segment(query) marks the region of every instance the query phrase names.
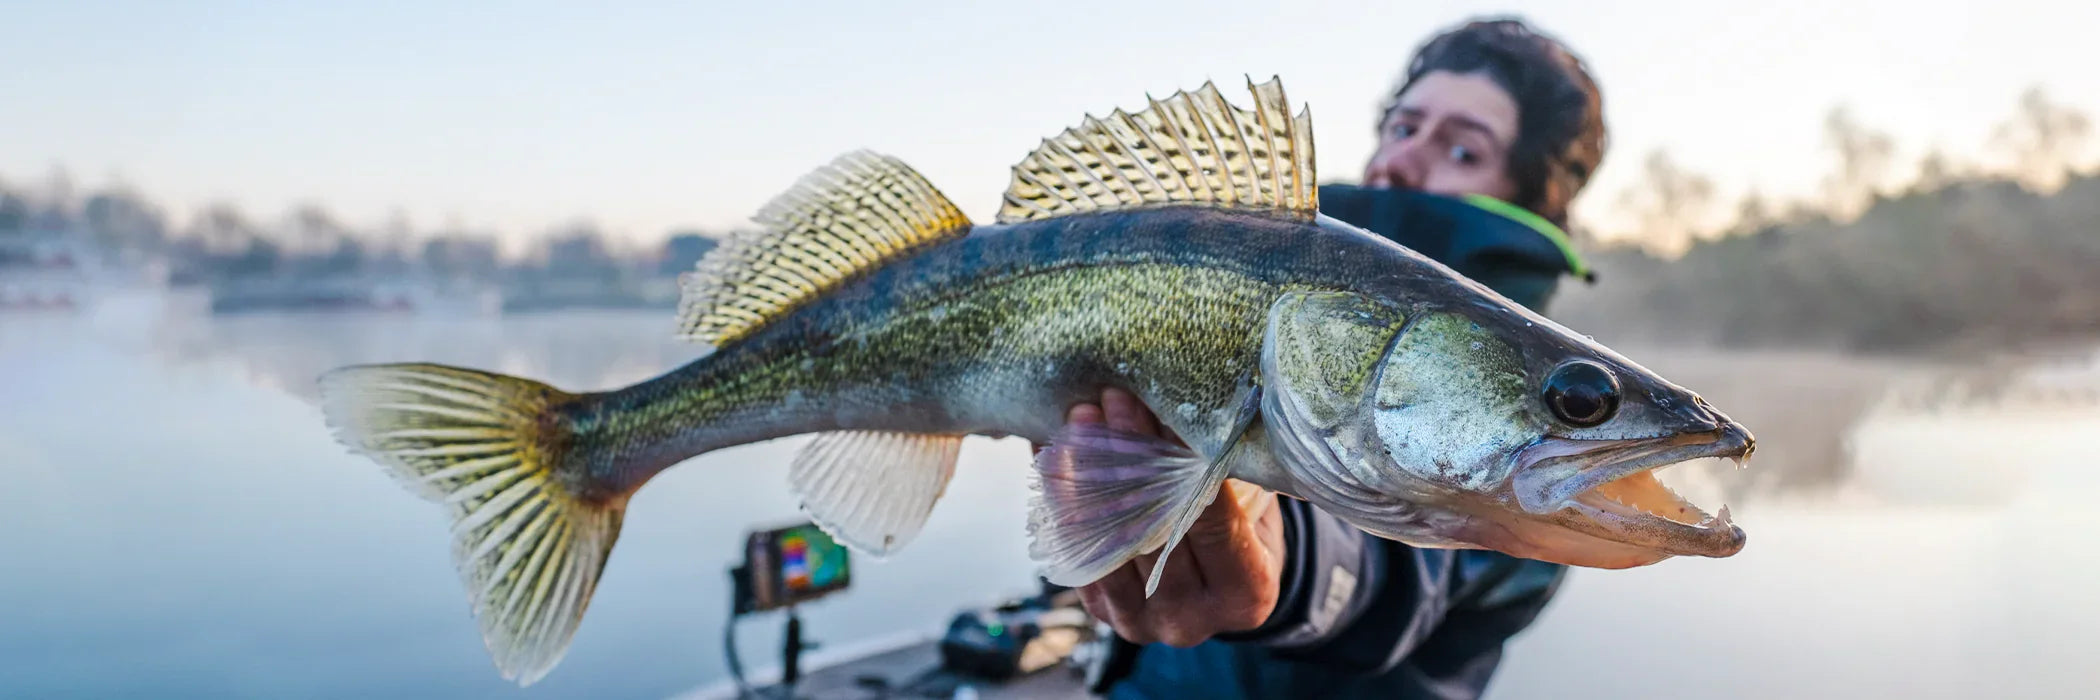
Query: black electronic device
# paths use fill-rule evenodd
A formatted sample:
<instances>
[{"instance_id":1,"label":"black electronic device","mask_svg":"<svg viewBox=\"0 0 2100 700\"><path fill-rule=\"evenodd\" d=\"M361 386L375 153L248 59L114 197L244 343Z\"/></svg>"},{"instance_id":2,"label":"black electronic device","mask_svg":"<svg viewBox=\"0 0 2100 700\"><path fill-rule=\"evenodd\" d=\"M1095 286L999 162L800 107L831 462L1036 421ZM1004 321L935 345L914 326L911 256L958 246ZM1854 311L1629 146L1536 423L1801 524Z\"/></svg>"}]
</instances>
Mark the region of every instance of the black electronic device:
<instances>
[{"instance_id":1,"label":"black electronic device","mask_svg":"<svg viewBox=\"0 0 2100 700\"><path fill-rule=\"evenodd\" d=\"M845 590L851 583L850 552L811 521L749 533L746 538L744 563L729 570L732 578L732 612L725 626L724 647L725 659L742 695L752 695L746 684L734 637L738 619L751 613L781 609L788 611L783 641L781 688L791 695L800 675L800 657L805 649L815 646L804 641L801 622L794 606Z\"/></svg>"},{"instance_id":2,"label":"black electronic device","mask_svg":"<svg viewBox=\"0 0 2100 700\"><path fill-rule=\"evenodd\" d=\"M951 672L1001 682L1062 663L1093 636L1093 621L1080 606L1076 591L1044 582L1043 594L987 608L965 610L954 616L939 645L943 668Z\"/></svg>"},{"instance_id":3,"label":"black electronic device","mask_svg":"<svg viewBox=\"0 0 2100 700\"><path fill-rule=\"evenodd\" d=\"M789 526L753 532L747 536L744 564L731 570L734 589L734 611L737 615L789 607L844 590L851 584L850 552L814 524L806 522Z\"/></svg>"}]
</instances>

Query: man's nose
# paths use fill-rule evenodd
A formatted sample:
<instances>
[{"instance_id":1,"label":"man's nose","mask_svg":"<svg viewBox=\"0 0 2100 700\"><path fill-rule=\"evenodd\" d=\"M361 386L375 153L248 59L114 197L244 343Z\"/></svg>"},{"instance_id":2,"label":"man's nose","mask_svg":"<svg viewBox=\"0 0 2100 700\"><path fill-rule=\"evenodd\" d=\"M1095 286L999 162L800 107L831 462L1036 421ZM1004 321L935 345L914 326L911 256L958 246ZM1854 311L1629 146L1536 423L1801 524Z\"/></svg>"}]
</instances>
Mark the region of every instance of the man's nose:
<instances>
[{"instance_id":1,"label":"man's nose","mask_svg":"<svg viewBox=\"0 0 2100 700\"><path fill-rule=\"evenodd\" d=\"M1424 173L1420 139L1408 139L1390 144L1373 164L1372 172L1366 176L1367 184L1374 186L1411 189L1420 189Z\"/></svg>"}]
</instances>

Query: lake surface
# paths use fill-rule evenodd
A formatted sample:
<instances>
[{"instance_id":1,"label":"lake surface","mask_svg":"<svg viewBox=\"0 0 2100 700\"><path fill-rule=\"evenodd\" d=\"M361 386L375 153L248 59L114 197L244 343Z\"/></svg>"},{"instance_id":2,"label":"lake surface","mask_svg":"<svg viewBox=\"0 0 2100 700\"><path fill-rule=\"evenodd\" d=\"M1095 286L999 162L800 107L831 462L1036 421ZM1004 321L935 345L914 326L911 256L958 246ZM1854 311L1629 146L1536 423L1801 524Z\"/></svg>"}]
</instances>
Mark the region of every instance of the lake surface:
<instances>
[{"instance_id":1,"label":"lake surface","mask_svg":"<svg viewBox=\"0 0 2100 700\"><path fill-rule=\"evenodd\" d=\"M664 697L721 680L728 576L746 530L798 520L784 468L799 439L737 448L701 457L661 475L633 499L619 545L570 653L550 677L523 691L500 679L487 658L452 567L443 515L332 441L313 402L313 377L339 364L407 360L450 362L539 378L572 390L601 389L640 379L693 358L662 314L566 313L484 321L327 315L153 321L133 316L0 318L0 697ZM1729 560L1681 560L1630 571L1576 571L1537 625L1514 641L1491 693L1495 698L2096 697L2100 690L2100 519L2092 505L2100 477L2090 446L2100 435L2100 404L2075 393L2016 392L1993 403L1941 403L1932 411L1889 397L1935 380L1941 369L1822 355L1626 349L1628 354L1701 392L1759 432L1759 457L1743 473L1693 464L1665 476L1704 504L1726 494L1751 541ZM836 647L942 626L955 609L1033 590L1023 523L1025 445L972 439L947 496L912 549L884 563L857 559L854 590L804 609L809 636ZM778 652L777 618L739 628L747 666L765 665ZM2100 368L2088 363L2050 369L2038 386L2100 384Z\"/></svg>"}]
</instances>

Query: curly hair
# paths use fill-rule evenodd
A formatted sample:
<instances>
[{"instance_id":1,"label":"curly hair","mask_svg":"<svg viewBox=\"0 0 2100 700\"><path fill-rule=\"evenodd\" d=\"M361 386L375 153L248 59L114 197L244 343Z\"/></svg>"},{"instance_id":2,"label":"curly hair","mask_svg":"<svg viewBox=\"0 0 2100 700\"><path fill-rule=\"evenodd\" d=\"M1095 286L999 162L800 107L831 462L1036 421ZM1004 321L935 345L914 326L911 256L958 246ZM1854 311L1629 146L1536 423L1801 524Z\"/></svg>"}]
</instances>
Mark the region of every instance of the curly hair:
<instances>
[{"instance_id":1,"label":"curly hair","mask_svg":"<svg viewBox=\"0 0 2100 700\"><path fill-rule=\"evenodd\" d=\"M1517 18L1475 20L1431 38L1416 51L1401 82L1386 101L1384 116L1389 118L1401 97L1418 80L1431 72L1483 73L1510 94L1518 106L1518 134L1509 151L1507 168L1518 189L1514 203L1565 227L1569 202L1582 189L1603 159L1609 141L1602 114L1602 95L1582 61L1558 41L1534 30Z\"/></svg>"}]
</instances>

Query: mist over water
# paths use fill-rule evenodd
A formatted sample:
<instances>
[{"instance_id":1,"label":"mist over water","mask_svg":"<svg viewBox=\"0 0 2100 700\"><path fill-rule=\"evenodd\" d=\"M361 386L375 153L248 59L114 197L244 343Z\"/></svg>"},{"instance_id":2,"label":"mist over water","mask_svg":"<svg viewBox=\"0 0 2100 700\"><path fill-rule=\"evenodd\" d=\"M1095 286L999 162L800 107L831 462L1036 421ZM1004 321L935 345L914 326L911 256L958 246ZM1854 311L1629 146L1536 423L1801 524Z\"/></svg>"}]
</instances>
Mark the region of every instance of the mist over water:
<instances>
[{"instance_id":1,"label":"mist over water","mask_svg":"<svg viewBox=\"0 0 2100 700\"><path fill-rule=\"evenodd\" d=\"M413 360L447 362L539 378L570 390L602 389L637 380L691 360L697 349L673 340L666 314L586 312L460 320L369 315L190 318L157 323L126 317L0 317L0 696L48 697L662 697L721 680L728 575L745 531L800 519L784 477L799 438L727 450L673 468L635 496L616 551L570 654L544 682L522 691L500 679L485 653L451 564L444 515L333 442L314 403L314 377L341 364ZM1838 355L1623 347L1624 353L1702 394L1758 432L1759 452L1745 472L1690 464L1664 476L1703 503L1723 495L1750 536L1749 548L1730 560L1679 560L1632 571L1576 571L1538 623L1510 646L1492 697L2084 697L2100 684L2100 599L2099 517L2088 504L2100 481L2088 443L2100 430L2100 403L2011 392L1988 403L1902 401L1951 370ZM834 646L943 625L955 609L1033 590L1023 520L1026 446L973 438L952 486L918 542L886 563L857 557L854 590L804 609L809 636ZM747 666L765 666L778 654L777 618L748 621L738 630ZM2100 381L2091 364L2055 368L2042 385Z\"/></svg>"},{"instance_id":2,"label":"mist over water","mask_svg":"<svg viewBox=\"0 0 2100 700\"><path fill-rule=\"evenodd\" d=\"M1511 644L1489 697L1665 698L1897 697L1906 698L2088 698L2100 693L2100 669L2091 662L2100 640L2100 553L2092 534L2100 531L2100 464L2091 443L2100 433L2100 353L2018 370L1954 368L1806 353L1744 353L1636 348L1627 351L1674 380L1695 388L1758 432L1759 448L1748 471L1662 472L1662 478L1726 493L1750 539L1743 553L1725 560L1680 560L1628 571L1575 570L1537 624Z\"/></svg>"},{"instance_id":3,"label":"mist over water","mask_svg":"<svg viewBox=\"0 0 2100 700\"><path fill-rule=\"evenodd\" d=\"M0 325L0 444L10 485L0 492L0 663L0 696L54 697L664 697L725 676L721 640L729 599L727 569L740 554L745 530L799 519L784 478L796 440L732 449L689 462L655 480L632 501L619 546L561 672L523 691L501 680L488 659L450 561L446 521L438 507L411 496L376 465L335 445L314 402L314 376L341 364L426 359L521 373L575 389L603 388L638 379L691 358L693 347L673 342L661 314L554 314L491 322L340 316L226 318L146 332L102 331L89 322L8 319ZM883 563L857 557L855 591L805 608L811 638L841 644L911 629L936 630L956 606L1033 591L1023 529L1025 445L979 442L968 450L946 502L912 550ZM778 657L778 619L748 621L739 631L748 664L762 666Z\"/></svg>"}]
</instances>

